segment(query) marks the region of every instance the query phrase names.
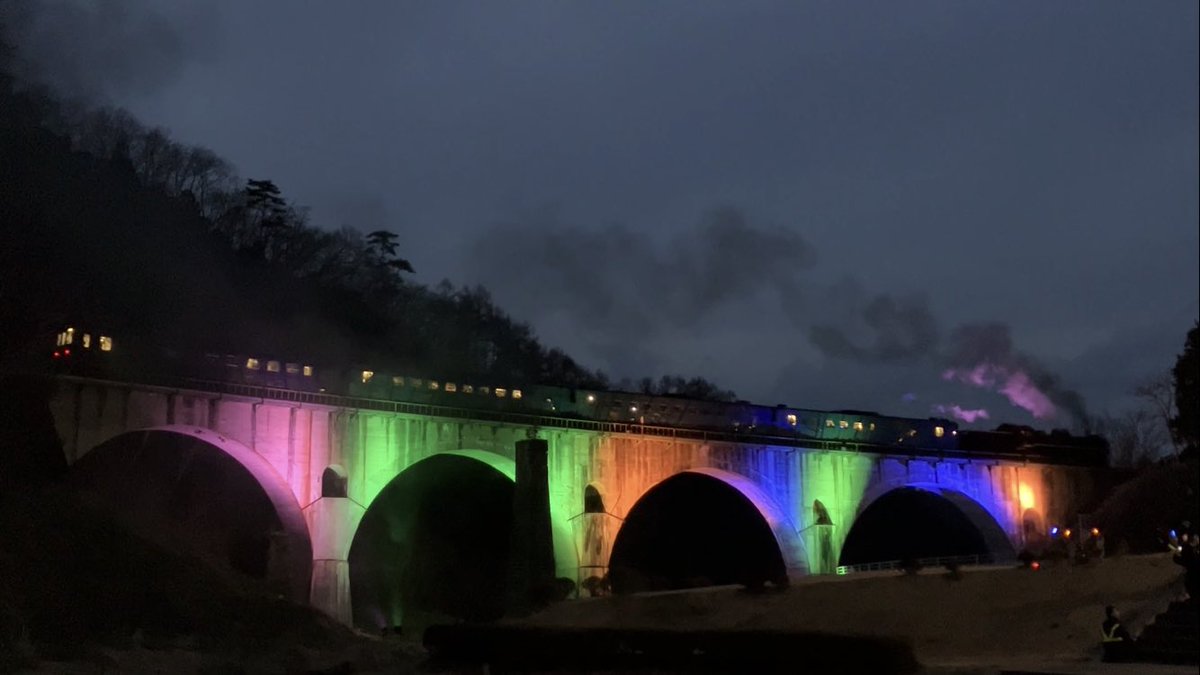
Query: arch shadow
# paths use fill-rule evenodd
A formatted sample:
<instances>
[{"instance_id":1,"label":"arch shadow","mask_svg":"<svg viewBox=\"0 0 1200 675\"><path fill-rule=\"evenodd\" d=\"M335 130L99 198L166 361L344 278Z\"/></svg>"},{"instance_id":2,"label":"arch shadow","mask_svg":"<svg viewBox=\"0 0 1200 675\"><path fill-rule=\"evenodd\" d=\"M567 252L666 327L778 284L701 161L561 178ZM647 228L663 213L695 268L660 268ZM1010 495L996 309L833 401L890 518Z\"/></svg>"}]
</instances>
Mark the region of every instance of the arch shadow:
<instances>
[{"instance_id":1,"label":"arch shadow","mask_svg":"<svg viewBox=\"0 0 1200 675\"><path fill-rule=\"evenodd\" d=\"M746 477L720 469L702 468L684 470L656 483L639 496L627 514L613 542L610 564L612 587L618 592L680 588L733 583L757 586L768 581L780 586L787 583L789 571L807 572L807 562L803 544L783 512L755 483Z\"/></svg>"},{"instance_id":2,"label":"arch shadow","mask_svg":"<svg viewBox=\"0 0 1200 675\"><path fill-rule=\"evenodd\" d=\"M474 620L498 618L504 608L513 513L512 504L516 470L514 460L491 452L475 450L454 450L426 456L401 470L372 499L361 518L349 548L349 574L354 625L375 631L391 626L414 625L424 621L450 618Z\"/></svg>"},{"instance_id":3,"label":"arch shadow","mask_svg":"<svg viewBox=\"0 0 1200 675\"><path fill-rule=\"evenodd\" d=\"M938 521L940 525L965 535L964 540L958 542L958 548L969 549L976 553L990 555L995 562L1015 561L1016 555L1013 543L997 519L980 503L963 492L932 483L885 484L876 488L860 504L853 522L842 543L841 564L851 564L846 555L849 548L852 559L862 546L855 546L862 540L855 540L855 535L863 536L861 527L871 527L871 520L880 518L880 509L886 505L890 516L897 517L895 500L904 498L906 493L913 498L922 501L927 516ZM962 523L969 525L977 537L961 529ZM939 506L952 507L952 511L939 510ZM922 512L917 506L910 503L909 507ZM956 517L962 520L956 524Z\"/></svg>"},{"instance_id":4,"label":"arch shadow","mask_svg":"<svg viewBox=\"0 0 1200 675\"><path fill-rule=\"evenodd\" d=\"M305 518L292 490L267 460L243 444L210 430L182 425L163 425L120 434L94 447L71 467L71 483L97 494L132 520L144 533L170 546L178 545L254 577L265 578L295 602L307 604L312 571L312 544Z\"/></svg>"}]
</instances>

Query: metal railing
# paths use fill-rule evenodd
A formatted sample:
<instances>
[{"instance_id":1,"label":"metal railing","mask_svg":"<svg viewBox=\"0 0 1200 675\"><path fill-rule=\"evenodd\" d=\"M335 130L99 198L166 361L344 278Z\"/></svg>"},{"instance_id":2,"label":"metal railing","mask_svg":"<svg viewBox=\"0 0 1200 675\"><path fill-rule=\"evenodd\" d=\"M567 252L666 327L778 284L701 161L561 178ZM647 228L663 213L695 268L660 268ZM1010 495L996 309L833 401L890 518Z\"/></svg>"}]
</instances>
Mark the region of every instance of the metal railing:
<instances>
[{"instance_id":1,"label":"metal railing","mask_svg":"<svg viewBox=\"0 0 1200 675\"><path fill-rule=\"evenodd\" d=\"M958 566L972 566L998 564L995 556L991 554L973 554L969 555L946 556L923 558L912 560L893 560L845 566L837 566L836 575L845 575L858 572L899 570L911 566L919 568L937 568L951 565Z\"/></svg>"}]
</instances>

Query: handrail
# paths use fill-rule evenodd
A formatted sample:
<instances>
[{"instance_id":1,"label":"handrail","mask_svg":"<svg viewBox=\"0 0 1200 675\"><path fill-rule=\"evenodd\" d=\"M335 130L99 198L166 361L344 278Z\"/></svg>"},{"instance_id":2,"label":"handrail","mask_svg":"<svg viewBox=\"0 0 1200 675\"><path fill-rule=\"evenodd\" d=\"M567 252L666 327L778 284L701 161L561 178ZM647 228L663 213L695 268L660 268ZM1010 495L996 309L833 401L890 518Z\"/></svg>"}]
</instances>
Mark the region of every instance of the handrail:
<instances>
[{"instance_id":1,"label":"handrail","mask_svg":"<svg viewBox=\"0 0 1200 675\"><path fill-rule=\"evenodd\" d=\"M275 400L345 409L360 409L449 419L497 422L525 426L580 430L601 433L653 436L708 442L722 442L769 445L830 451L863 452L882 455L971 460L990 460L1062 465L1085 464L1081 462L1066 462L1043 456L1018 453L991 452L985 453L909 446L901 447L890 445L740 431L734 432L692 427L677 427L606 421L430 404L346 396L220 381L167 377L155 378L159 383L137 383L59 374L60 379L79 382L95 382L124 387L141 387L199 391L266 400Z\"/></svg>"},{"instance_id":2,"label":"handrail","mask_svg":"<svg viewBox=\"0 0 1200 675\"><path fill-rule=\"evenodd\" d=\"M875 571L883 571L901 569L914 562L917 567L940 567L950 565L966 566L995 564L997 561L995 555L988 554L974 554L921 558L914 561L894 560L843 566L837 566L836 571L837 575L845 575L856 572Z\"/></svg>"}]
</instances>

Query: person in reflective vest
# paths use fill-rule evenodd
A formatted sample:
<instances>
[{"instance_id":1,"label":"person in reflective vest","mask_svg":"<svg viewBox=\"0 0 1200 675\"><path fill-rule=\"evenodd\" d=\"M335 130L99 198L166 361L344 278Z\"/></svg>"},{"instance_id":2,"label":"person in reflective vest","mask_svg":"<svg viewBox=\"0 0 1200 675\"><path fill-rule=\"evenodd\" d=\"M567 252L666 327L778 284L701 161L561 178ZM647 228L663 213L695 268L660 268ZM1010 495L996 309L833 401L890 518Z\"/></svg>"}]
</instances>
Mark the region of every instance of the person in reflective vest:
<instances>
[{"instance_id":1,"label":"person in reflective vest","mask_svg":"<svg viewBox=\"0 0 1200 675\"><path fill-rule=\"evenodd\" d=\"M1102 625L1102 632L1103 660L1107 662L1118 662L1128 660L1132 655L1134 642L1132 637L1120 621L1120 615L1117 609L1111 605L1106 607L1106 619Z\"/></svg>"}]
</instances>

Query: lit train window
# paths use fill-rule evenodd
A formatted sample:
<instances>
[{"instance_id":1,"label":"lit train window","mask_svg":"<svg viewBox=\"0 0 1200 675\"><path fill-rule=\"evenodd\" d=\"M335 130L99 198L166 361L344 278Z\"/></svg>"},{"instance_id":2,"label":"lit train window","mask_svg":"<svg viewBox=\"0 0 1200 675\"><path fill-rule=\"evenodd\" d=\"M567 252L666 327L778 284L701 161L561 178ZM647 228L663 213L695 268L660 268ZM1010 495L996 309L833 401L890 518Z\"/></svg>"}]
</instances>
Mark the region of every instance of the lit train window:
<instances>
[{"instance_id":1,"label":"lit train window","mask_svg":"<svg viewBox=\"0 0 1200 675\"><path fill-rule=\"evenodd\" d=\"M267 362L267 372L280 372L281 368L281 363L278 361L272 360Z\"/></svg>"},{"instance_id":2,"label":"lit train window","mask_svg":"<svg viewBox=\"0 0 1200 675\"><path fill-rule=\"evenodd\" d=\"M495 395L500 398L503 398L507 396L507 390L504 388L495 388L494 391Z\"/></svg>"},{"instance_id":3,"label":"lit train window","mask_svg":"<svg viewBox=\"0 0 1200 675\"><path fill-rule=\"evenodd\" d=\"M944 427L940 426L934 426L934 436L940 438L944 436L945 432Z\"/></svg>"},{"instance_id":4,"label":"lit train window","mask_svg":"<svg viewBox=\"0 0 1200 675\"><path fill-rule=\"evenodd\" d=\"M403 387L405 383L403 376L392 376L392 385L397 386Z\"/></svg>"},{"instance_id":5,"label":"lit train window","mask_svg":"<svg viewBox=\"0 0 1200 675\"><path fill-rule=\"evenodd\" d=\"M63 344L65 334L61 332L56 335L56 346L62 346Z\"/></svg>"},{"instance_id":6,"label":"lit train window","mask_svg":"<svg viewBox=\"0 0 1200 675\"><path fill-rule=\"evenodd\" d=\"M462 389L462 393L467 394L472 394L474 391L474 387L471 385L463 385Z\"/></svg>"},{"instance_id":7,"label":"lit train window","mask_svg":"<svg viewBox=\"0 0 1200 675\"><path fill-rule=\"evenodd\" d=\"M297 374L300 372L300 368L298 364L289 362L284 365L287 374Z\"/></svg>"},{"instance_id":8,"label":"lit train window","mask_svg":"<svg viewBox=\"0 0 1200 675\"><path fill-rule=\"evenodd\" d=\"M309 365L305 365L302 369L303 376L307 377L311 377L313 374L313 367Z\"/></svg>"},{"instance_id":9,"label":"lit train window","mask_svg":"<svg viewBox=\"0 0 1200 675\"><path fill-rule=\"evenodd\" d=\"M825 425L827 428L831 428L835 427L835 422L831 419L826 419L826 421Z\"/></svg>"},{"instance_id":10,"label":"lit train window","mask_svg":"<svg viewBox=\"0 0 1200 675\"><path fill-rule=\"evenodd\" d=\"M788 414L786 418L788 424L792 426L796 426L798 422L797 415L795 414Z\"/></svg>"},{"instance_id":11,"label":"lit train window","mask_svg":"<svg viewBox=\"0 0 1200 675\"><path fill-rule=\"evenodd\" d=\"M595 403L596 399L596 395L588 393L586 397L586 401L589 403Z\"/></svg>"},{"instance_id":12,"label":"lit train window","mask_svg":"<svg viewBox=\"0 0 1200 675\"><path fill-rule=\"evenodd\" d=\"M512 398L518 400L522 398L522 391L518 389L514 389L512 392Z\"/></svg>"},{"instance_id":13,"label":"lit train window","mask_svg":"<svg viewBox=\"0 0 1200 675\"><path fill-rule=\"evenodd\" d=\"M847 429L849 427L849 423L845 420L840 420L838 424L839 428L843 429Z\"/></svg>"},{"instance_id":14,"label":"lit train window","mask_svg":"<svg viewBox=\"0 0 1200 675\"><path fill-rule=\"evenodd\" d=\"M910 437L914 437L917 435L917 431L914 429L910 429L906 434Z\"/></svg>"},{"instance_id":15,"label":"lit train window","mask_svg":"<svg viewBox=\"0 0 1200 675\"><path fill-rule=\"evenodd\" d=\"M101 335L99 338L99 347L101 351L112 351L113 347L113 341L111 337Z\"/></svg>"},{"instance_id":16,"label":"lit train window","mask_svg":"<svg viewBox=\"0 0 1200 675\"><path fill-rule=\"evenodd\" d=\"M428 388L431 390L437 390L441 387L437 381L433 381L431 380L428 384Z\"/></svg>"},{"instance_id":17,"label":"lit train window","mask_svg":"<svg viewBox=\"0 0 1200 675\"><path fill-rule=\"evenodd\" d=\"M862 432L864 429L864 425L861 421L857 421L853 423L854 431L858 432Z\"/></svg>"},{"instance_id":18,"label":"lit train window","mask_svg":"<svg viewBox=\"0 0 1200 675\"><path fill-rule=\"evenodd\" d=\"M870 422L869 429L871 431L875 431L876 427L876 424L872 422L871 424Z\"/></svg>"},{"instance_id":19,"label":"lit train window","mask_svg":"<svg viewBox=\"0 0 1200 675\"><path fill-rule=\"evenodd\" d=\"M245 366L246 368L252 370L258 370L260 367L259 360L255 358L247 358Z\"/></svg>"},{"instance_id":20,"label":"lit train window","mask_svg":"<svg viewBox=\"0 0 1200 675\"><path fill-rule=\"evenodd\" d=\"M450 392L452 393L457 391L457 385L454 383L446 383L444 389L446 392Z\"/></svg>"},{"instance_id":21,"label":"lit train window","mask_svg":"<svg viewBox=\"0 0 1200 675\"><path fill-rule=\"evenodd\" d=\"M73 343L74 337L74 328L68 328L64 334L64 338L63 345L69 345Z\"/></svg>"},{"instance_id":22,"label":"lit train window","mask_svg":"<svg viewBox=\"0 0 1200 675\"><path fill-rule=\"evenodd\" d=\"M83 348L90 348L91 344L91 335L85 332L82 337L82 344Z\"/></svg>"},{"instance_id":23,"label":"lit train window","mask_svg":"<svg viewBox=\"0 0 1200 675\"><path fill-rule=\"evenodd\" d=\"M361 379L362 383L369 383L374 376L374 372L369 370L365 370L361 372Z\"/></svg>"},{"instance_id":24,"label":"lit train window","mask_svg":"<svg viewBox=\"0 0 1200 675\"><path fill-rule=\"evenodd\" d=\"M486 395L490 392L489 387L485 386L482 386L477 389L479 389L479 393Z\"/></svg>"}]
</instances>

